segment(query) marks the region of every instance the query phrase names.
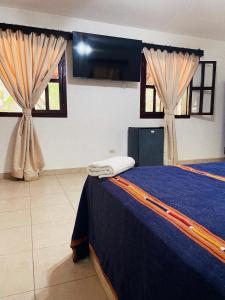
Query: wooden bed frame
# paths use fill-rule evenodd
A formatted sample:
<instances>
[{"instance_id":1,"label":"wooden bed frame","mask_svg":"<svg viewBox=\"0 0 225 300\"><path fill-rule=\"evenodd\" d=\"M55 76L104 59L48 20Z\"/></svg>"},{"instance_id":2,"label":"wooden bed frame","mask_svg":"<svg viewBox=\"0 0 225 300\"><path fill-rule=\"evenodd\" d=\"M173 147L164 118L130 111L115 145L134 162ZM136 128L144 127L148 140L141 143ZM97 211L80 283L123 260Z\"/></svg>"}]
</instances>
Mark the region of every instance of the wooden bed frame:
<instances>
[{"instance_id":1,"label":"wooden bed frame","mask_svg":"<svg viewBox=\"0 0 225 300\"><path fill-rule=\"evenodd\" d=\"M97 274L101 284L109 300L118 300L117 294L116 293L111 283L108 278L104 273L102 269L98 258L95 253L95 252L91 245L89 243L90 258L94 266L94 268Z\"/></svg>"}]
</instances>

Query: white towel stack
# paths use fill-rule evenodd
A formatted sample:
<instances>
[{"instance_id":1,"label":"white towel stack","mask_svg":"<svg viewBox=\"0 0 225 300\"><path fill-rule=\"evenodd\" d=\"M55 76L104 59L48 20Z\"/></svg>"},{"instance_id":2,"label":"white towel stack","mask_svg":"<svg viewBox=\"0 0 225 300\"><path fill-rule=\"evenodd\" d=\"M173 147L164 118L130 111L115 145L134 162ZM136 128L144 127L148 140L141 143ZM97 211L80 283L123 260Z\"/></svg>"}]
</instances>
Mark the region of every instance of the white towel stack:
<instances>
[{"instance_id":1,"label":"white towel stack","mask_svg":"<svg viewBox=\"0 0 225 300\"><path fill-rule=\"evenodd\" d=\"M134 167L135 163L134 159L130 157L124 156L117 156L105 160L94 162L90 165L88 166L87 170L89 175L92 176L98 176L99 178L108 177L112 177L133 167Z\"/></svg>"}]
</instances>

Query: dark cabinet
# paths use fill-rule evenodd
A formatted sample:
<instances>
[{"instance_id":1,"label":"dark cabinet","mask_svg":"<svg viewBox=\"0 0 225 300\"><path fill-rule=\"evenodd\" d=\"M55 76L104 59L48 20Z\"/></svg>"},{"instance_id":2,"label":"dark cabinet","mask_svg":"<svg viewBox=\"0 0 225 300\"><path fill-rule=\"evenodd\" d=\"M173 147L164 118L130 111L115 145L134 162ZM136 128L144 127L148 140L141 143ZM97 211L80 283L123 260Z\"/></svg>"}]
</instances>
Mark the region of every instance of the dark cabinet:
<instances>
[{"instance_id":1,"label":"dark cabinet","mask_svg":"<svg viewBox=\"0 0 225 300\"><path fill-rule=\"evenodd\" d=\"M146 128L128 127L128 155L134 158L136 162L136 166L144 166L163 165L164 141L164 127L152 127Z\"/></svg>"}]
</instances>

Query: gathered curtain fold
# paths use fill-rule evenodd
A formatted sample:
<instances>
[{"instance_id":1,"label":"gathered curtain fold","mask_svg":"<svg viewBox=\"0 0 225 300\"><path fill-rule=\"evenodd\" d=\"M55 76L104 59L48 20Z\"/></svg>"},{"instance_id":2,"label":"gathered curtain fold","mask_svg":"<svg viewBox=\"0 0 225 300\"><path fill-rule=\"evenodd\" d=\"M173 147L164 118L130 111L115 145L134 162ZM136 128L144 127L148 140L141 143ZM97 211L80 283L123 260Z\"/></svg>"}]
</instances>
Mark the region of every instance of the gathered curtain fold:
<instances>
[{"instance_id":1,"label":"gathered curtain fold","mask_svg":"<svg viewBox=\"0 0 225 300\"><path fill-rule=\"evenodd\" d=\"M9 29L5 31L0 30L0 78L8 91L13 98L22 109L23 114L16 127L16 133L13 150L12 173L12 177L20 178L29 181L37 179L41 170L44 166L44 160L36 132L33 125L32 116L32 109L38 101L46 87L59 63L60 60L66 48L67 42L63 37L56 37L52 35L48 36L44 34L39 35L35 33L26 34L21 31L13 31Z\"/></svg>"},{"instance_id":2,"label":"gathered curtain fold","mask_svg":"<svg viewBox=\"0 0 225 300\"><path fill-rule=\"evenodd\" d=\"M177 148L175 121L175 111L176 107L194 75L197 69L199 62L199 57L193 54L172 52L171 54L165 51L144 48L143 50L151 75L152 79L158 95L163 105L165 117L164 118L164 130L165 134L164 145L164 164L168 165L172 165L176 164L178 159Z\"/></svg>"}]
</instances>

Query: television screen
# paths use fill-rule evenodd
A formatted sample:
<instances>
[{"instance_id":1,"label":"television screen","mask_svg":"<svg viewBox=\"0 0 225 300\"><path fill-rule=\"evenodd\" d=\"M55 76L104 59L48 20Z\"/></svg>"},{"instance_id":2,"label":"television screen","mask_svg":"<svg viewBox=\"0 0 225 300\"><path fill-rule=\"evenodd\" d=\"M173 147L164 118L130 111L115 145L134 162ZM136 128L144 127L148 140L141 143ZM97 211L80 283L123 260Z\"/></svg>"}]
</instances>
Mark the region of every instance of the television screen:
<instances>
[{"instance_id":1,"label":"television screen","mask_svg":"<svg viewBox=\"0 0 225 300\"><path fill-rule=\"evenodd\" d=\"M129 81L140 82L140 63L142 47L142 41L129 39L112 37L78 32L73 32L73 77L100 79L104 79L124 81Z\"/></svg>"}]
</instances>

